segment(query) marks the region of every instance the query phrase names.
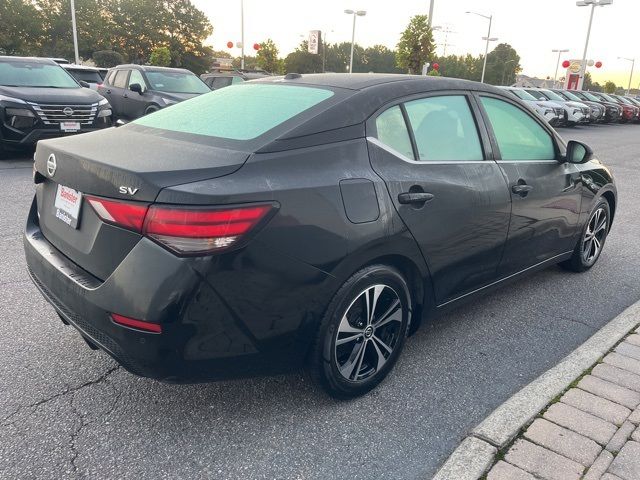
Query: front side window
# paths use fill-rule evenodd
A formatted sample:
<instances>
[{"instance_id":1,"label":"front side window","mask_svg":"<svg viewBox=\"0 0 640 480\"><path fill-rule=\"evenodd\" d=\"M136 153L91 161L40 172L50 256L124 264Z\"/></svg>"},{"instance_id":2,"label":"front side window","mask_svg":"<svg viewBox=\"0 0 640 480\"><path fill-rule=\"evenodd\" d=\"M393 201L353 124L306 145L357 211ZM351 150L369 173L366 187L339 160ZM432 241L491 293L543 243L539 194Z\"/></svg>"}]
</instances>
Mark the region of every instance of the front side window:
<instances>
[{"instance_id":1,"label":"front side window","mask_svg":"<svg viewBox=\"0 0 640 480\"><path fill-rule=\"evenodd\" d=\"M499 147L502 160L554 160L556 156L553 139L549 133L525 111L505 101L489 97L481 97L482 104L487 113Z\"/></svg>"},{"instance_id":2,"label":"front side window","mask_svg":"<svg viewBox=\"0 0 640 480\"><path fill-rule=\"evenodd\" d=\"M131 70L130 77L129 75L128 87L131 87L132 84L139 84L144 92L146 89L146 84L144 79L140 71L136 70Z\"/></svg>"},{"instance_id":3,"label":"front side window","mask_svg":"<svg viewBox=\"0 0 640 480\"><path fill-rule=\"evenodd\" d=\"M407 102L405 106L411 128L413 132L418 152L418 161L480 161L484 159L476 125L466 97L462 95L433 97Z\"/></svg>"},{"instance_id":4,"label":"front side window","mask_svg":"<svg viewBox=\"0 0 640 480\"><path fill-rule=\"evenodd\" d=\"M381 142L390 147L397 152L409 158L414 159L413 151L409 134L400 106L397 105L388 109L377 117L376 122L377 137Z\"/></svg>"}]
</instances>

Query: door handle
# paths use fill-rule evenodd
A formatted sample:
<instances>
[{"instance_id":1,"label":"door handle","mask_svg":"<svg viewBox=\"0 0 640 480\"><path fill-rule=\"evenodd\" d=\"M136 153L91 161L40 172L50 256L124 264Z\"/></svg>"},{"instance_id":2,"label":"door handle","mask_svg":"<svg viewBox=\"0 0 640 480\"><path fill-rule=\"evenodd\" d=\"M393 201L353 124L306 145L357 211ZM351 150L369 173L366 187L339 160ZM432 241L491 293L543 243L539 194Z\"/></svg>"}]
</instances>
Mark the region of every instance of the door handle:
<instances>
[{"instance_id":1,"label":"door handle","mask_svg":"<svg viewBox=\"0 0 640 480\"><path fill-rule=\"evenodd\" d=\"M401 204L423 204L433 199L434 195L430 193L424 192L406 192L398 194L398 202Z\"/></svg>"},{"instance_id":2,"label":"door handle","mask_svg":"<svg viewBox=\"0 0 640 480\"><path fill-rule=\"evenodd\" d=\"M512 186L512 192L523 197L527 195L532 189L533 191L533 186L525 184L518 184Z\"/></svg>"}]
</instances>

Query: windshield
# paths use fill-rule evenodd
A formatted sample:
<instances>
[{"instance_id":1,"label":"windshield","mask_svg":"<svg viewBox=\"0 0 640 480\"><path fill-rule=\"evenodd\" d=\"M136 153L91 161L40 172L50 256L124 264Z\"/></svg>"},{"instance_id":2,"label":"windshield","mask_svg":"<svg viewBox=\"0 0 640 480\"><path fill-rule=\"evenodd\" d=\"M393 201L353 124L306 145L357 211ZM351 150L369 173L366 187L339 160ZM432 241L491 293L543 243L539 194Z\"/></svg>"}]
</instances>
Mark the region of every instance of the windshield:
<instances>
[{"instance_id":1,"label":"windshield","mask_svg":"<svg viewBox=\"0 0 640 480\"><path fill-rule=\"evenodd\" d=\"M514 90L509 90L518 97L523 100L532 101L537 101L537 98L533 96L527 92L523 90L513 89Z\"/></svg>"},{"instance_id":2,"label":"windshield","mask_svg":"<svg viewBox=\"0 0 640 480\"><path fill-rule=\"evenodd\" d=\"M580 98L571 92L565 91L564 92L563 90L562 95L570 100L580 102L581 100Z\"/></svg>"},{"instance_id":3,"label":"windshield","mask_svg":"<svg viewBox=\"0 0 640 480\"><path fill-rule=\"evenodd\" d=\"M3 60L0 64L0 85L5 86L28 87L51 88L80 88L76 81L59 65L46 64L34 62L33 63L21 61L10 61Z\"/></svg>"},{"instance_id":4,"label":"windshield","mask_svg":"<svg viewBox=\"0 0 640 480\"><path fill-rule=\"evenodd\" d=\"M74 76L77 80L97 84L102 83L102 78L97 71L85 70L68 70L69 73Z\"/></svg>"},{"instance_id":5,"label":"windshield","mask_svg":"<svg viewBox=\"0 0 640 480\"><path fill-rule=\"evenodd\" d=\"M626 98L620 96L616 97L623 102L629 105L636 106L631 101Z\"/></svg>"},{"instance_id":6,"label":"windshield","mask_svg":"<svg viewBox=\"0 0 640 480\"><path fill-rule=\"evenodd\" d=\"M565 101L562 97L554 92L548 90L544 90L543 92L550 100L561 101L561 102Z\"/></svg>"},{"instance_id":7,"label":"windshield","mask_svg":"<svg viewBox=\"0 0 640 480\"><path fill-rule=\"evenodd\" d=\"M583 96L587 99L593 101L600 102L601 100L597 97L589 92L584 92L584 91L580 93Z\"/></svg>"},{"instance_id":8,"label":"windshield","mask_svg":"<svg viewBox=\"0 0 640 480\"><path fill-rule=\"evenodd\" d=\"M334 95L332 91L318 88L282 85L245 83L211 91L205 86L210 93L196 97L140 118L130 123L171 131L235 140L250 140L256 138L297 115L315 106Z\"/></svg>"},{"instance_id":9,"label":"windshield","mask_svg":"<svg viewBox=\"0 0 640 480\"><path fill-rule=\"evenodd\" d=\"M187 72L165 71L147 71L146 74L150 84L151 89L169 93L178 93L197 94L209 92L210 88L205 84L195 75Z\"/></svg>"},{"instance_id":10,"label":"windshield","mask_svg":"<svg viewBox=\"0 0 640 480\"><path fill-rule=\"evenodd\" d=\"M541 92L536 90L526 90L526 92L533 96L536 100L537 100L545 101L549 99Z\"/></svg>"},{"instance_id":11,"label":"windshield","mask_svg":"<svg viewBox=\"0 0 640 480\"><path fill-rule=\"evenodd\" d=\"M615 99L606 94L602 93L599 95L607 101L613 103L620 103Z\"/></svg>"}]
</instances>

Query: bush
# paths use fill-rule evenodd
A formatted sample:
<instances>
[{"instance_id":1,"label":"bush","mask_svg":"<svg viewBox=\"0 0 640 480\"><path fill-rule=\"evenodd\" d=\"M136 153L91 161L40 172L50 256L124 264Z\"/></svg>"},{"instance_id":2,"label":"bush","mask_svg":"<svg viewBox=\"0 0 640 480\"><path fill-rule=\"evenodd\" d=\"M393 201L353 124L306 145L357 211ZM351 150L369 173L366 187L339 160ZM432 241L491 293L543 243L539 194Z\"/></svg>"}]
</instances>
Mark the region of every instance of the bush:
<instances>
[{"instance_id":1,"label":"bush","mask_svg":"<svg viewBox=\"0 0 640 480\"><path fill-rule=\"evenodd\" d=\"M171 53L168 47L156 47L152 52L149 59L149 64L157 66L168 67L171 62Z\"/></svg>"},{"instance_id":2,"label":"bush","mask_svg":"<svg viewBox=\"0 0 640 480\"><path fill-rule=\"evenodd\" d=\"M106 68L110 68L124 63L125 61L123 55L117 52L109 50L103 50L94 52L92 58L97 67Z\"/></svg>"}]
</instances>

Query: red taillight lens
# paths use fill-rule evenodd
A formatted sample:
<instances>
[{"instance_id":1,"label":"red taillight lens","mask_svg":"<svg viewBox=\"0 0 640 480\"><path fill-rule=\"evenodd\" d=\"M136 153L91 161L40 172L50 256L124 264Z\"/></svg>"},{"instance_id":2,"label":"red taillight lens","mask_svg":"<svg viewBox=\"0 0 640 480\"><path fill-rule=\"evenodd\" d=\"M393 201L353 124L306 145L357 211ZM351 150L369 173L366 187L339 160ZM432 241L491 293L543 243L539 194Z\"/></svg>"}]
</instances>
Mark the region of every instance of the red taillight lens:
<instances>
[{"instance_id":1,"label":"red taillight lens","mask_svg":"<svg viewBox=\"0 0 640 480\"><path fill-rule=\"evenodd\" d=\"M189 209L154 205L150 207L144 223L143 233L161 243L177 253L186 254L199 254L210 253L231 247L263 220L273 207L266 205L209 210L205 209Z\"/></svg>"},{"instance_id":2,"label":"red taillight lens","mask_svg":"<svg viewBox=\"0 0 640 480\"><path fill-rule=\"evenodd\" d=\"M147 332L154 333L162 333L162 328L160 324L143 321L124 316L119 314L111 313L110 315L114 323L131 328Z\"/></svg>"},{"instance_id":3,"label":"red taillight lens","mask_svg":"<svg viewBox=\"0 0 640 480\"><path fill-rule=\"evenodd\" d=\"M140 233L153 239L176 253L184 255L199 255L216 252L236 245L260 223L274 208L272 204L210 209L204 208L185 208L173 206L152 205L86 196L87 200L102 220L108 223Z\"/></svg>"},{"instance_id":4,"label":"red taillight lens","mask_svg":"<svg viewBox=\"0 0 640 480\"><path fill-rule=\"evenodd\" d=\"M147 204L132 203L119 201L108 200L101 198L86 196L88 201L102 220L108 223L114 224L121 227L141 233L144 221L148 208Z\"/></svg>"}]
</instances>

